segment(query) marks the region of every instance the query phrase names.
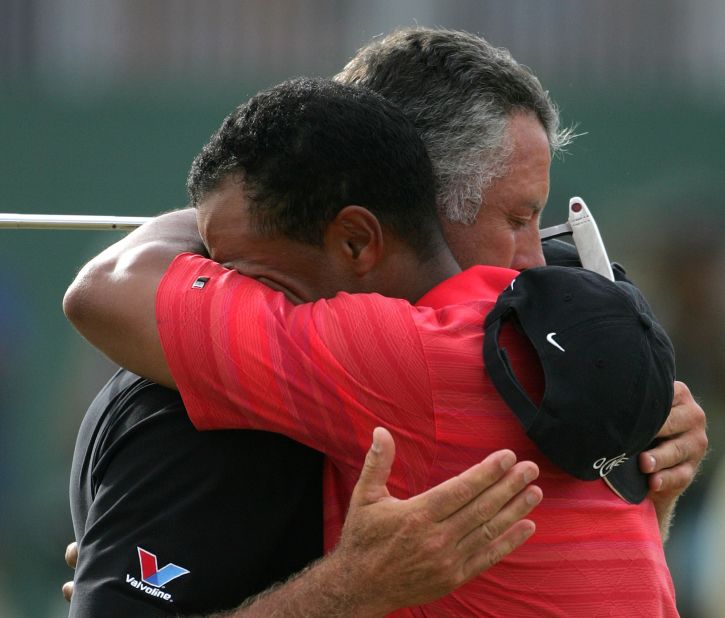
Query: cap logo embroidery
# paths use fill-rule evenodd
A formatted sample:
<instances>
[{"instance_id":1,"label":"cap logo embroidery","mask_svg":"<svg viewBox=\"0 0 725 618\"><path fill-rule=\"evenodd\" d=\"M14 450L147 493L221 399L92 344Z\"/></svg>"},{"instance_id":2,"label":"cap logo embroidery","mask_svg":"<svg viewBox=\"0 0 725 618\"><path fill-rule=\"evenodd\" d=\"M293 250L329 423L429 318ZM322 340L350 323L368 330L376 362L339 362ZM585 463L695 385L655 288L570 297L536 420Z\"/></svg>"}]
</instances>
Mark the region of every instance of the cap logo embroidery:
<instances>
[{"instance_id":1,"label":"cap logo embroidery","mask_svg":"<svg viewBox=\"0 0 725 618\"><path fill-rule=\"evenodd\" d=\"M546 339L549 343L563 352L565 352L565 349L558 343L554 340L554 336L555 337L557 333L555 332L551 332L546 335Z\"/></svg>"},{"instance_id":2,"label":"cap logo embroidery","mask_svg":"<svg viewBox=\"0 0 725 618\"><path fill-rule=\"evenodd\" d=\"M628 460L625 452L609 460L605 456L595 461L593 465L594 469L599 471L600 477L604 478L615 468L624 462Z\"/></svg>"}]
</instances>

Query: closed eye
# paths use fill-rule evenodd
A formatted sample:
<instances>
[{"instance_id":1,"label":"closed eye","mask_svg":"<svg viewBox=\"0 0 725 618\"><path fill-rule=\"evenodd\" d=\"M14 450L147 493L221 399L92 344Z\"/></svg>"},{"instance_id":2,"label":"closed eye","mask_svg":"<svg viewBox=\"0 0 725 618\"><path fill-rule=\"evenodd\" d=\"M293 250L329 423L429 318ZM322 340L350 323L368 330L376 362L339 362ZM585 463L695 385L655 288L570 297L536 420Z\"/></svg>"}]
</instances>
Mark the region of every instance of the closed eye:
<instances>
[{"instance_id":1,"label":"closed eye","mask_svg":"<svg viewBox=\"0 0 725 618\"><path fill-rule=\"evenodd\" d=\"M510 218L509 221L510 224L513 229L520 229L524 228L531 223L532 219L530 216L526 218Z\"/></svg>"}]
</instances>

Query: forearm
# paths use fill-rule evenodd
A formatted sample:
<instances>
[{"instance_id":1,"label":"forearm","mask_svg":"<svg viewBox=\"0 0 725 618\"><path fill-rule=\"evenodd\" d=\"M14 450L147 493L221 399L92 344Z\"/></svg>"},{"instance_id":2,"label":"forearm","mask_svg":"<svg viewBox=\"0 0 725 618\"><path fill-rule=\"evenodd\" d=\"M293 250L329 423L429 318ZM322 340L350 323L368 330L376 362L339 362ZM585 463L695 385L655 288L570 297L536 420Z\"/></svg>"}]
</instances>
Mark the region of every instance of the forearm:
<instances>
[{"instance_id":1,"label":"forearm","mask_svg":"<svg viewBox=\"0 0 725 618\"><path fill-rule=\"evenodd\" d=\"M449 593L498 562L525 542L535 530L535 524L526 518L542 498L541 489L529 485L538 475L538 468L531 462L517 462L512 451L499 451L455 477L407 500L397 500L390 495L386 486L395 456L394 440L387 430L377 427L358 482L353 491L341 538L335 550L282 585L272 588L249 600L235 610L207 616L214 618L351 616L383 616L399 608L424 605ZM77 544L71 544L66 553L66 561L73 568L77 560ZM63 587L67 599L72 595L72 583Z\"/></svg>"},{"instance_id":2,"label":"forearm","mask_svg":"<svg viewBox=\"0 0 725 618\"><path fill-rule=\"evenodd\" d=\"M198 234L194 209L186 209L163 215L144 225L105 250L83 267L67 291L63 303L65 315L86 339L117 363L135 372L169 386L173 385L160 345L155 320L155 293L161 278L175 256L184 252L204 253L205 249Z\"/></svg>"},{"instance_id":3,"label":"forearm","mask_svg":"<svg viewBox=\"0 0 725 618\"><path fill-rule=\"evenodd\" d=\"M655 503L655 508L657 516L662 543L666 543L669 537L670 528L674 518L675 509L677 498L675 498L670 502L663 504Z\"/></svg>"},{"instance_id":4,"label":"forearm","mask_svg":"<svg viewBox=\"0 0 725 618\"><path fill-rule=\"evenodd\" d=\"M343 557L333 552L285 582L247 600L242 606L233 611L213 615L206 618L282 618L303 616L307 618L350 617L362 616L373 618L377 616L384 616L396 607L381 607L375 591L354 575Z\"/></svg>"}]
</instances>

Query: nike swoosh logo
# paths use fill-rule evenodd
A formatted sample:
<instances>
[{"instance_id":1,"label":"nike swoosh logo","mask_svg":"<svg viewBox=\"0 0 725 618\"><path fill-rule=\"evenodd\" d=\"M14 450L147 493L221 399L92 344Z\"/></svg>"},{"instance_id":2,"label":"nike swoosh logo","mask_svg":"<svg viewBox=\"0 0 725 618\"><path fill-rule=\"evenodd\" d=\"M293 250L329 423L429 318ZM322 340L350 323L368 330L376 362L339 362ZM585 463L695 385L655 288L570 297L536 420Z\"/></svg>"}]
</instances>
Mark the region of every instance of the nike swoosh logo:
<instances>
[{"instance_id":1,"label":"nike swoosh logo","mask_svg":"<svg viewBox=\"0 0 725 618\"><path fill-rule=\"evenodd\" d=\"M554 340L554 336L556 336L557 332L551 332L546 335L546 339L549 343L557 348L563 352L565 352L564 348L558 343Z\"/></svg>"}]
</instances>

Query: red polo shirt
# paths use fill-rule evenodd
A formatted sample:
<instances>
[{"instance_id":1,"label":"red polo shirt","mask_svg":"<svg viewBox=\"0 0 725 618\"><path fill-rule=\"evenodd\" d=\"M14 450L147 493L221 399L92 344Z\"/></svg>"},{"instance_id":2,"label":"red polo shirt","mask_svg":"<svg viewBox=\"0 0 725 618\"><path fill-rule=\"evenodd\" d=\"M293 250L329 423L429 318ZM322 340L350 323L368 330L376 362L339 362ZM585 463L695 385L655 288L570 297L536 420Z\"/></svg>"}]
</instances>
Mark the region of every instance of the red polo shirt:
<instances>
[{"instance_id":1,"label":"red polo shirt","mask_svg":"<svg viewBox=\"0 0 725 618\"><path fill-rule=\"evenodd\" d=\"M396 439L396 458L388 488L399 499L422 492L478 462L496 449L511 448L520 459L534 460L540 467L544 500L534 513L538 531L524 546L457 591L425 607L400 610L400 616L677 616L673 587L663 553L654 508L648 499L638 506L624 503L601 482L582 482L558 470L540 454L487 379L482 358L483 322L501 290L518 274L511 270L478 265L436 286L415 305L378 295L337 294L336 298L295 306L281 294L202 257L185 254L173 261L159 287L156 304L159 330L166 357L193 424L199 429L246 428L278 431L327 454L324 501L326 549L337 543L347 506L375 426L386 426ZM530 349L509 332L506 348L526 390L541 393L541 376Z\"/></svg>"}]
</instances>

